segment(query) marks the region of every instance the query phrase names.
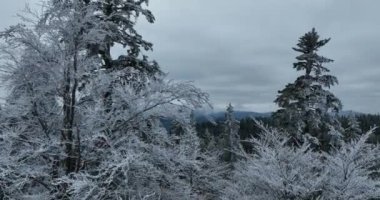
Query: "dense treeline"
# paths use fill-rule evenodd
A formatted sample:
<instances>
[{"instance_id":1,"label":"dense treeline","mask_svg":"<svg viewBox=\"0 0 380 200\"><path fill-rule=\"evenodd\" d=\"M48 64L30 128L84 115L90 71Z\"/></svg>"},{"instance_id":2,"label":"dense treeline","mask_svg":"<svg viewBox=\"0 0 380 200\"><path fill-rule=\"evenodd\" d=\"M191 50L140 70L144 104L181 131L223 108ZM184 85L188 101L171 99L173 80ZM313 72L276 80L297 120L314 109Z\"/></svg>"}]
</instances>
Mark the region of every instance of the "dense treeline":
<instances>
[{"instance_id":1,"label":"dense treeline","mask_svg":"<svg viewBox=\"0 0 380 200\"><path fill-rule=\"evenodd\" d=\"M239 120L240 122L239 135L242 140L248 139L252 137L258 137L262 131L260 126L255 122L258 121L262 122L266 126L274 127L275 125L274 119L271 117L246 117ZM212 134L217 138L222 131L223 118L219 118L214 120L213 122L209 121L199 121L197 124L197 131L200 138L207 140L206 134ZM358 113L356 114L351 114L357 119L359 132L363 133L368 131L375 127L380 127L380 115L376 114L362 114ZM369 138L368 142L373 143L380 143L380 129L375 129L373 133ZM350 129L350 118L353 116L340 116L339 120L342 125L343 129ZM242 141L242 145L245 146L247 145ZM246 148L247 151L250 148Z\"/></svg>"},{"instance_id":2,"label":"dense treeline","mask_svg":"<svg viewBox=\"0 0 380 200\"><path fill-rule=\"evenodd\" d=\"M375 127L380 127L380 116L379 114L373 115L375 114L357 114L356 117L359 124L360 129L364 131L367 131ZM375 129L369 140L372 143L379 143L380 141L380 129L376 128L378 129ZM349 121L348 117L341 117L341 120L340 118L343 127L349 127Z\"/></svg>"}]
</instances>

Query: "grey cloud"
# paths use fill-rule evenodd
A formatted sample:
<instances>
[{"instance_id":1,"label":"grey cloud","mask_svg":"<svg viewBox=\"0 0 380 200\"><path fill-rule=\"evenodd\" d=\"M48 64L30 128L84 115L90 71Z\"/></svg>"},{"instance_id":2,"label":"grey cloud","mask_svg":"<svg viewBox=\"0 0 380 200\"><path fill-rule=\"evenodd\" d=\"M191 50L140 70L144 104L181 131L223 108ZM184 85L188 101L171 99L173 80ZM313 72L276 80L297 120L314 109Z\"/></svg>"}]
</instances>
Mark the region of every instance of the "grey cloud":
<instances>
[{"instance_id":1,"label":"grey cloud","mask_svg":"<svg viewBox=\"0 0 380 200\"><path fill-rule=\"evenodd\" d=\"M332 58L336 61L329 65L332 74L336 75L340 81L340 85L331 88L343 102L346 109L375 113L380 112L379 97L380 90L376 85L380 85L378 59L380 43L378 36L380 32L380 24L376 21L380 16L377 10L380 5L380 1L372 0L366 2L349 0L345 1L316 0L304 1L300 0L280 1L273 0L250 1L246 0L232 1L202 0L184 1L175 1L163 0L159 2L152 2L151 8L157 16L157 23L153 25L142 24L141 29L145 37L155 43L155 51L151 56L160 62L164 70L169 71L174 78L194 80L196 84L211 94L217 108L223 109L228 101L232 101L240 109L272 109L276 108L272 102L277 95L277 91L296 78L297 74L292 67L296 53L290 49L297 44L297 38L315 26L323 38L332 37L331 42L321 50L321 54Z\"/></svg>"},{"instance_id":2,"label":"grey cloud","mask_svg":"<svg viewBox=\"0 0 380 200\"><path fill-rule=\"evenodd\" d=\"M272 111L277 108L273 103L278 91L288 83L294 81L298 74L291 66L297 53L290 48L295 46L299 37L308 31L314 26L323 38L332 37L331 41L319 53L336 61L328 65L332 74L338 77L340 84L331 89L344 103L344 109L375 113L380 113L380 77L380 55L380 31L379 14L380 1L376 0L357 1L353 0L289 0L285 1L275 0L237 0L233 1L221 0L156 0L150 2L149 8L153 11L157 19L156 23L149 24L140 19L138 23L138 28L143 36L154 44L154 52L149 52L150 57L158 61L164 71L169 72L169 78L183 80L193 80L195 84L210 94L216 109L224 109L228 102L232 102L237 109L259 111ZM0 11L2 19L1 26L8 23L17 7L23 5L22 1L8 1L9 8L2 7ZM121 50L115 49L115 53Z\"/></svg>"}]
</instances>

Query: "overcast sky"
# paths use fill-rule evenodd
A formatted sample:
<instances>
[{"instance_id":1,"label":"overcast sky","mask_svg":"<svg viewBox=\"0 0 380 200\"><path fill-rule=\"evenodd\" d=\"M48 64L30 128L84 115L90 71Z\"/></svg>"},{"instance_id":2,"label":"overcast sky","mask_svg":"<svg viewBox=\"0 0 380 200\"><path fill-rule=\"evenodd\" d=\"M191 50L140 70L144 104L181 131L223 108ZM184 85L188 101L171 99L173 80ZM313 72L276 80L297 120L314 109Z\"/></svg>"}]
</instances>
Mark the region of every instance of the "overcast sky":
<instances>
[{"instance_id":1,"label":"overcast sky","mask_svg":"<svg viewBox=\"0 0 380 200\"><path fill-rule=\"evenodd\" d=\"M151 58L157 60L164 71L169 73L169 78L179 80L192 80L198 86L210 94L211 100L216 110L224 109L230 101L237 110L244 110L262 112L272 111L277 108L273 101L276 97L277 91L283 88L286 84L295 80L297 73L291 66L297 55L291 48L295 46L299 37L314 27L323 38L332 37L331 41L319 53L336 61L328 66L332 74L338 77L340 84L331 89L342 101L344 105L344 110L351 110L370 113L380 113L380 0L359 1L355 0L219 0L151 0L149 7L155 15L157 20L153 25L145 23L141 18L138 28L145 39L154 43L154 52L150 54ZM0 29L18 21L15 15L16 11L20 11L28 0L5 0L0 8Z\"/></svg>"}]
</instances>

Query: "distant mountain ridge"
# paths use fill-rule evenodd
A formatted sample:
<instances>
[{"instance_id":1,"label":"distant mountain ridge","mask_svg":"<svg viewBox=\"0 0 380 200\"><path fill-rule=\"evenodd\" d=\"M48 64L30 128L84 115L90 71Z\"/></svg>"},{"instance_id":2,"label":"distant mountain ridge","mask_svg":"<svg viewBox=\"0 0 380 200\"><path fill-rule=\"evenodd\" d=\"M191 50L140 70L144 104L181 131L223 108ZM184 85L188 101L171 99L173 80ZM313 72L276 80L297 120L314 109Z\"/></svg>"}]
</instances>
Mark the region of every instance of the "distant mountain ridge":
<instances>
[{"instance_id":1,"label":"distant mountain ridge","mask_svg":"<svg viewBox=\"0 0 380 200\"><path fill-rule=\"evenodd\" d=\"M195 116L197 121L200 122L208 121L212 120L216 121L220 121L225 119L225 112L214 112L212 113L197 113ZM260 117L270 117L272 113L272 112L261 113L257 112L243 111L235 111L234 113L234 117L238 120L240 120L249 117L255 117L253 118Z\"/></svg>"},{"instance_id":2,"label":"distant mountain ridge","mask_svg":"<svg viewBox=\"0 0 380 200\"><path fill-rule=\"evenodd\" d=\"M225 112L213 112L211 113L197 113L196 112L195 117L198 122L213 121L223 121L225 118ZM272 114L272 112L268 112L262 113L258 112L246 111L236 111L235 110L234 115L237 120L240 120L249 117L257 118L260 117L270 117ZM365 113L363 113L350 110L346 110L348 111L342 111L339 113L339 117L340 116L361 115Z\"/></svg>"},{"instance_id":3,"label":"distant mountain ridge","mask_svg":"<svg viewBox=\"0 0 380 200\"><path fill-rule=\"evenodd\" d=\"M362 115L366 113L363 113L350 110L346 110L348 111L342 111L338 114L341 116L349 116L354 115L354 116L358 115Z\"/></svg>"}]
</instances>

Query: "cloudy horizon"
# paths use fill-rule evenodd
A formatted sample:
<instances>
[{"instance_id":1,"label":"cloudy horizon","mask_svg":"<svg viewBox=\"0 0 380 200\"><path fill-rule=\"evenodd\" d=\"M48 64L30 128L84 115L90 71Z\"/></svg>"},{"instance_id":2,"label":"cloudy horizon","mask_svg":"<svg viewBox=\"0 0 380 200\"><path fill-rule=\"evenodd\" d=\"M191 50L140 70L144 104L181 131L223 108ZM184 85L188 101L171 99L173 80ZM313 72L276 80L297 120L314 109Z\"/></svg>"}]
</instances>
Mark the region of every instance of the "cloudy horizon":
<instances>
[{"instance_id":1,"label":"cloudy horizon","mask_svg":"<svg viewBox=\"0 0 380 200\"><path fill-rule=\"evenodd\" d=\"M367 113L380 113L380 77L380 67L377 66L380 61L380 25L377 21L380 17L378 10L380 1L369 0L365 3L351 0L344 1L318 0L290 0L286 1L272 0L241 0L235 1L213 0L204 1L200 0L183 1L161 0L150 2L149 8L154 14L157 21L153 24L149 24L140 19L138 25L138 29L145 39L154 44L154 51L148 55L159 63L163 71L168 72L169 79L182 80L191 80L199 87L210 94L211 101L216 110L223 110L230 101L237 110L264 112L274 111L277 107L273 102L277 95L277 91L283 89L287 83L293 82L299 74L291 67L297 55L291 48L296 45L298 38L315 27L322 38L331 38L330 42L320 50L320 54L333 59L335 62L327 65L333 75L337 76L340 84L330 90L343 102L344 110L351 110ZM4 6L0 8L1 30L17 22L16 11L21 11L26 1L32 4L38 0L21 0L19 1L7 1Z\"/></svg>"}]
</instances>

